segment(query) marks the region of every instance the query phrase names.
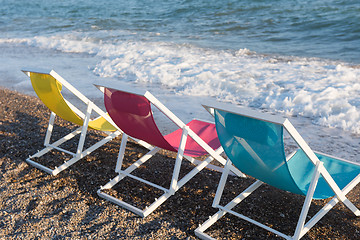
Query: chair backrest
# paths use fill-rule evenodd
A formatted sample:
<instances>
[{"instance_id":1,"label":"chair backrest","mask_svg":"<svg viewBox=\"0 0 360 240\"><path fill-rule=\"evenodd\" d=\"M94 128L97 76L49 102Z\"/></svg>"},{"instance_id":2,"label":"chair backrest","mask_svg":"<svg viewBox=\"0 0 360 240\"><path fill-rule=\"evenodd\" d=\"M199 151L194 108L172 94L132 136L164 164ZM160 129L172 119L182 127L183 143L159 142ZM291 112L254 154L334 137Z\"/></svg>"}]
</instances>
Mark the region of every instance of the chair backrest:
<instances>
[{"instance_id":1,"label":"chair backrest","mask_svg":"<svg viewBox=\"0 0 360 240\"><path fill-rule=\"evenodd\" d=\"M29 75L33 88L40 99L50 110L63 119L71 122L81 126L83 125L83 119L76 114L70 107L65 100L61 92L62 90L62 83L56 79L51 75L47 73L29 72ZM116 128L113 126L102 117L101 117L89 122L89 128L105 131L116 131Z\"/></svg>"},{"instance_id":2,"label":"chair backrest","mask_svg":"<svg viewBox=\"0 0 360 240\"><path fill-rule=\"evenodd\" d=\"M65 120L72 122L79 125L83 125L83 120L69 107L61 93L62 89L62 84L58 81L52 76L48 74L30 72L30 78L33 88L38 96L45 105L53 112L57 114L57 115Z\"/></svg>"},{"instance_id":3,"label":"chair backrest","mask_svg":"<svg viewBox=\"0 0 360 240\"><path fill-rule=\"evenodd\" d=\"M227 155L236 167L244 173L256 178L268 184L281 189L302 195L306 195L315 169L315 165L305 153L303 149L299 149L288 159L286 158L284 148L283 136L285 120L271 120L268 115L260 117L254 113L229 111L224 108L212 108L215 119L216 127L219 139ZM360 165L332 157L323 154L315 153L316 157L323 162L326 169L330 174L341 190L343 188L360 173ZM333 196L335 194L321 174L316 189L313 198L318 199L324 199Z\"/></svg>"},{"instance_id":4,"label":"chair backrest","mask_svg":"<svg viewBox=\"0 0 360 240\"><path fill-rule=\"evenodd\" d=\"M233 113L215 109L214 113L217 132L220 142L223 147L226 154L237 168L244 173L280 189L303 195L303 193L294 181L289 171L284 151L283 136L283 126L273 123L267 122Z\"/></svg>"},{"instance_id":5,"label":"chair backrest","mask_svg":"<svg viewBox=\"0 0 360 240\"><path fill-rule=\"evenodd\" d=\"M167 150L176 151L167 141L156 125L151 108L151 103L145 96L109 88L104 88L104 100L105 106L110 116L119 128L121 128L127 135L144 141L148 143Z\"/></svg>"}]
</instances>

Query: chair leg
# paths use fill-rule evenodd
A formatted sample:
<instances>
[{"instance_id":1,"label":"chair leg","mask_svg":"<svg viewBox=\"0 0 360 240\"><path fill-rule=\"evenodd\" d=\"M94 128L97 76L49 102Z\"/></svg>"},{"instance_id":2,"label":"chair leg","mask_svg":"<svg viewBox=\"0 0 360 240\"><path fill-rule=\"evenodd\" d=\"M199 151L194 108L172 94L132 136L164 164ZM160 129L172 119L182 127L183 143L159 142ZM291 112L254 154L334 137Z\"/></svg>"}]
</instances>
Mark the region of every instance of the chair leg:
<instances>
[{"instance_id":1,"label":"chair leg","mask_svg":"<svg viewBox=\"0 0 360 240\"><path fill-rule=\"evenodd\" d=\"M115 172L119 173L121 170L123 160L125 152L126 146L128 139L128 135L124 133L123 133L120 147L118 155L117 162L115 170Z\"/></svg>"},{"instance_id":2,"label":"chair leg","mask_svg":"<svg viewBox=\"0 0 360 240\"><path fill-rule=\"evenodd\" d=\"M49 144L53 128L55 117L55 113L51 113L48 127L45 138L45 145L47 145L47 149L43 151L41 155L39 153L38 156L40 156L46 153L52 149L56 149L62 151L71 155L73 155L73 158L67 161L63 164L53 170L47 167L37 163L29 159L26 161L38 168L52 175L56 175L70 166L88 154L84 154L83 149L90 119L90 117L92 110L92 104L93 103L89 102L87 108L83 126L74 131L75 135L72 134L72 133L64 137L55 143L53 144ZM75 154L72 153L64 149L58 147L59 145L68 140L67 137L69 135L70 139L79 133L77 130L81 130L77 149ZM35 154L33 157L37 155Z\"/></svg>"},{"instance_id":3,"label":"chair leg","mask_svg":"<svg viewBox=\"0 0 360 240\"><path fill-rule=\"evenodd\" d=\"M162 190L167 191L167 189L161 188L161 187L139 178L132 175L131 174L131 173L148 160L160 150L159 148L155 147L130 166L124 170L119 170L118 175L103 186L101 186L97 193L99 196L120 206L133 212L138 215L142 217L146 217L149 213L149 211L140 209L134 206L103 192L102 190L109 189L110 189L117 184L126 177L131 177L136 179L147 184L153 185L153 186ZM121 169L121 166L118 168Z\"/></svg>"},{"instance_id":4,"label":"chair leg","mask_svg":"<svg viewBox=\"0 0 360 240\"><path fill-rule=\"evenodd\" d=\"M183 156L184 149L186 144L187 134L186 130L184 130L182 138L180 142L179 150L177 156L174 167L171 181L169 190L163 187L150 182L130 174L134 170L153 156L156 152L160 150L159 148L155 148L149 152L141 158L136 162L126 169L120 171L118 176L111 180L105 185L101 187L98 191L98 195L133 212L142 217L146 217L156 209L179 189L203 169L214 159L210 156L199 164L182 178L180 180L178 179L181 167ZM151 205L147 207L143 210L111 196L103 192L102 190L111 188L126 177L130 177L134 179L164 191L164 194L155 200ZM224 149L220 148L216 150L217 154L221 153Z\"/></svg>"},{"instance_id":5,"label":"chair leg","mask_svg":"<svg viewBox=\"0 0 360 240\"><path fill-rule=\"evenodd\" d=\"M151 213L164 202L170 197L179 189L183 186L197 174L202 170L209 165L209 163L214 159L211 157L206 158L201 164L198 165L182 178L178 181L177 180L177 184L170 188L169 192L165 192L163 195L158 198L146 209L145 208L144 215L145 217ZM175 166L174 169L176 172L174 179L177 179L180 168L177 170L175 170ZM181 160L179 160L178 163L179 167L181 164ZM218 149L217 151L219 151L217 153L222 151L222 149Z\"/></svg>"},{"instance_id":6,"label":"chair leg","mask_svg":"<svg viewBox=\"0 0 360 240\"><path fill-rule=\"evenodd\" d=\"M219 182L218 186L213 202L212 206L215 208L219 203L222 195L223 193L224 188L230 171L230 165L232 164L230 160L231 159L227 159L227 161L224 167L224 169Z\"/></svg>"},{"instance_id":7,"label":"chair leg","mask_svg":"<svg viewBox=\"0 0 360 240\"><path fill-rule=\"evenodd\" d=\"M349 201L345 195L340 189L334 180L326 169L322 166L320 171L324 178L332 189L336 195L339 200L348 208L357 216L360 216L360 211L353 203Z\"/></svg>"},{"instance_id":8,"label":"chair leg","mask_svg":"<svg viewBox=\"0 0 360 240\"><path fill-rule=\"evenodd\" d=\"M137 168L148 160L160 150L159 148L155 148L153 149L143 156L130 166L124 170L122 170L120 171L118 176L117 176L111 180L106 184L103 186L101 186L100 190L106 189L110 189L111 188L121 181L121 180L127 176L132 172L137 169Z\"/></svg>"},{"instance_id":9,"label":"chair leg","mask_svg":"<svg viewBox=\"0 0 360 240\"><path fill-rule=\"evenodd\" d=\"M228 212L225 209L231 210L233 208L254 191L263 184L261 181L257 181L254 183L225 206L224 209L221 209L207 220L207 221L200 225L195 231L196 236L202 239L214 239L204 232ZM221 199L226 182L232 166L230 159L228 159L224 167L218 187L213 201L213 207L215 208L220 206L219 203Z\"/></svg>"},{"instance_id":10,"label":"chair leg","mask_svg":"<svg viewBox=\"0 0 360 240\"><path fill-rule=\"evenodd\" d=\"M88 125L90 120L90 116L94 105L90 102L88 105L83 125L67 135L62 138L51 144L50 145L50 140L53 129L55 117L56 117L55 113L51 112L49 123L46 134L44 143L46 147L42 150L26 159L28 163L52 175L56 175L62 171L66 169L99 147L108 142L122 133L119 130L111 133L103 139L85 150L83 150L84 145L88 129ZM38 157L42 156L47 153L54 149L55 149L71 155L74 157L72 158L61 165L51 169L47 167L32 160L32 158ZM80 137L77 148L76 153L71 152L65 149L59 147L60 145L76 136L76 135L80 134Z\"/></svg>"},{"instance_id":11,"label":"chair leg","mask_svg":"<svg viewBox=\"0 0 360 240\"><path fill-rule=\"evenodd\" d=\"M50 151L54 149L67 153L74 156L76 154L71 152L70 152L58 147L59 146L65 142L71 139L81 132L82 127L79 127L79 128L53 143L51 144L46 144L44 149L26 159L26 163L27 162L33 166L42 170L52 175L57 175L56 171L38 163L32 160L34 158L40 157L44 155Z\"/></svg>"},{"instance_id":12,"label":"chair leg","mask_svg":"<svg viewBox=\"0 0 360 240\"><path fill-rule=\"evenodd\" d=\"M207 166L208 163L213 160L209 156L209 158L192 170L180 180L178 181L173 180L172 183L174 184L170 189L166 189L160 186L147 181L136 177L129 174L144 162L147 160L143 161L140 159L125 170L120 171L119 175L100 188L97 192L99 196L104 198L116 204L129 210L142 217L145 217L152 213L155 210L164 202L170 197L180 188L186 183L194 176ZM111 196L103 192L102 190L111 188L118 183L127 176L130 177L164 191L164 194L159 197L149 206L142 210L127 203ZM156 152L160 149L156 148L150 152ZM177 164L181 164L181 160L178 160ZM175 173L178 172L177 167L176 168ZM172 179L176 179L176 175L175 178Z\"/></svg>"},{"instance_id":13,"label":"chair leg","mask_svg":"<svg viewBox=\"0 0 360 240\"><path fill-rule=\"evenodd\" d=\"M214 200L213 207L218 207L219 211L212 216L195 230L195 234L202 239L213 239L203 231L205 231L223 216L227 213L230 213L276 234L281 237L288 239L297 240L301 238L337 203L341 200L336 196L329 202L314 216L305 224L305 222L318 181L323 163L319 161L316 166L313 177L308 190L297 225L294 235L291 237L258 222L243 215L237 213L231 210L234 207L261 185L263 182L257 181L254 183L224 207L218 204L220 200L226 180L228 173L228 162L225 166ZM345 195L360 182L360 174L341 191Z\"/></svg>"},{"instance_id":14,"label":"chair leg","mask_svg":"<svg viewBox=\"0 0 360 240\"><path fill-rule=\"evenodd\" d=\"M262 182L258 180L249 187L224 207L219 205L220 200L222 195L229 171L230 164L232 163L228 160L226 164L222 175L219 184L213 203L213 207L218 207L220 210L216 214L209 218L205 223L201 225L195 230L195 234L199 237L203 239L213 239L203 231L207 229L227 213L230 213L245 220L274 233L286 239L292 239L297 240L301 238L306 232L304 228L304 224L311 202L320 174L319 168L322 163L320 161L317 166L314 174L305 200L303 206L293 238L280 232L243 215L235 212L231 210L233 208L260 186L262 185Z\"/></svg>"},{"instance_id":15,"label":"chair leg","mask_svg":"<svg viewBox=\"0 0 360 240\"><path fill-rule=\"evenodd\" d=\"M319 160L316 165L312 179L303 205L302 209L296 228L293 238L295 240L297 240L301 238L306 232L302 231L304 230L304 225L308 211L310 207L312 198L316 188L320 174L319 168L323 166L323 163Z\"/></svg>"},{"instance_id":16,"label":"chair leg","mask_svg":"<svg viewBox=\"0 0 360 240\"><path fill-rule=\"evenodd\" d=\"M304 225L308 209L310 207L310 203L306 203L309 194L313 196L315 190L312 185L317 183L320 174L324 173L321 170L323 167L322 161L321 163L320 160L316 166L315 172L316 171L314 175L308 191L309 191L305 200L300 218L299 219L298 225L295 233L293 239L299 239L302 237L327 213L340 201L337 195L330 201L317 213ZM360 181L360 174L353 179L350 183L341 190L341 194L344 196L356 186ZM354 208L349 208L357 217L360 211L346 198L343 200L352 205L349 206L354 206ZM301 217L306 210L306 215L305 213L302 220ZM348 207L348 205L344 203L344 205ZM314 184L313 181L317 181Z\"/></svg>"},{"instance_id":17,"label":"chair leg","mask_svg":"<svg viewBox=\"0 0 360 240\"><path fill-rule=\"evenodd\" d=\"M235 213L230 210L233 208L237 205L263 184L264 183L258 180L257 180L225 206L223 207L218 204L215 205L215 207L219 208L219 211L212 216L206 221L198 227L195 231L195 235L202 239L214 239L204 232L227 213L230 212L233 214ZM219 185L217 190L217 194L221 194L217 197L214 198L218 199L215 201L220 201L223 190L222 188L224 188L226 179L229 172L224 170L224 171L221 178L224 182L223 184ZM246 216L240 215L236 215L244 219L244 217ZM245 220L249 221L249 219L245 219Z\"/></svg>"},{"instance_id":18,"label":"chair leg","mask_svg":"<svg viewBox=\"0 0 360 240\"><path fill-rule=\"evenodd\" d=\"M181 163L182 162L180 157L179 157L176 162L174 168L174 173L172 179L172 183L170 189L163 189L163 188L159 186L154 186L159 189L163 190L165 193L158 198L149 206L145 208L142 212L140 216L145 217L152 213L155 210L164 202L170 197L179 189L183 186L190 180L198 173L203 169L208 166L208 164L214 159L211 157L209 157L202 162L202 163L198 165L182 178L178 181L178 176L180 171ZM222 151L220 148L217 152ZM147 182L147 184L151 185L151 183Z\"/></svg>"},{"instance_id":19,"label":"chair leg","mask_svg":"<svg viewBox=\"0 0 360 240\"><path fill-rule=\"evenodd\" d=\"M53 128L56 115L54 112L51 112L49 121L47 130L46 132L44 144L45 146L49 144L50 142L51 137Z\"/></svg>"},{"instance_id":20,"label":"chair leg","mask_svg":"<svg viewBox=\"0 0 360 240\"><path fill-rule=\"evenodd\" d=\"M76 153L76 157L79 158L81 158L81 154L83 150L83 147L85 142L86 136L88 129L88 125L90 120L90 116L92 111L92 104L90 101L87 105L87 108L83 124L83 127L82 132L81 132L79 141L78 146Z\"/></svg>"},{"instance_id":21,"label":"chair leg","mask_svg":"<svg viewBox=\"0 0 360 240\"><path fill-rule=\"evenodd\" d=\"M335 196L318 212L305 224L303 232L304 234L308 231L323 217L339 202L341 201ZM345 195L349 193L360 181L360 174L352 180L349 184L342 189L343 194ZM302 237L302 235L299 236Z\"/></svg>"},{"instance_id":22,"label":"chair leg","mask_svg":"<svg viewBox=\"0 0 360 240\"><path fill-rule=\"evenodd\" d=\"M123 153L126 145L127 137L122 141L119 153L118 161L116 169L119 173L119 175L103 186L97 192L99 196L104 198L129 210L137 214L142 217L145 217L151 213L157 208L171 196L179 189L178 179L181 167L182 160L187 138L187 128L185 127L181 138L175 163L169 189L166 189L160 186L143 179L137 177L130 174L130 173L153 156L157 152L161 149L155 148L149 152L125 170L121 171L121 166L123 157ZM142 210L132 205L120 200L113 197L101 191L103 190L111 188L127 176L131 177L146 184L150 185L164 191L165 193L154 201L150 206Z\"/></svg>"},{"instance_id":23,"label":"chair leg","mask_svg":"<svg viewBox=\"0 0 360 240\"><path fill-rule=\"evenodd\" d=\"M176 159L174 168L170 185L170 193L173 194L178 190L178 179L180 171L182 160L184 155L184 151L186 144L188 134L187 127L184 127L180 142Z\"/></svg>"},{"instance_id":24,"label":"chair leg","mask_svg":"<svg viewBox=\"0 0 360 240\"><path fill-rule=\"evenodd\" d=\"M88 148L82 152L81 152L71 159L67 161L63 164L60 166L55 168L53 174L54 175L55 175L66 169L84 157L88 155L95 150L101 146L112 140L114 138L121 134L121 132L119 131L115 131L117 132L112 133L106 137L95 144Z\"/></svg>"}]
</instances>

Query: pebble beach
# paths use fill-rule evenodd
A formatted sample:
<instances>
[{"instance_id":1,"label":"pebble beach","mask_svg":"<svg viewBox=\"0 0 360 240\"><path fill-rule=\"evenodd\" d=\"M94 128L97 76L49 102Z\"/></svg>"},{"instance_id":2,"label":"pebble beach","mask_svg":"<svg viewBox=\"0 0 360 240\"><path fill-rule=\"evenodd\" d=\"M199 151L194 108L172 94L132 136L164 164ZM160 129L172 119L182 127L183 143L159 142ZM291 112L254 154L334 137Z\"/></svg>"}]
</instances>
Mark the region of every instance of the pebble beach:
<instances>
[{"instance_id":1,"label":"pebble beach","mask_svg":"<svg viewBox=\"0 0 360 240\"><path fill-rule=\"evenodd\" d=\"M221 174L215 171L204 169L149 216L142 218L97 196L97 190L115 176L114 172L121 136L106 144L56 176L51 176L26 163L25 159L42 149L50 112L35 95L30 80L19 70L24 69L52 69L97 104L103 104L103 95L92 85L109 83L143 92L149 91L185 123L194 118L212 121L212 117L200 105L212 101L225 102L288 117L312 149L355 162L360 162L360 3L355 0L306 0L300 1L278 0L275 5L272 1L232 0L210 1L197 0L187 1L145 1L139 0L117 1L86 1L2 0L0 12L0 239L190 239L197 239L193 231L217 211L211 206ZM304 197L287 193L264 185L238 206L235 210L289 235L293 235ZM343 204L338 204L301 239L360 239L360 218L356 218ZM275 235L235 217L226 215L206 232L215 239L280 239ZM135 174L164 187L168 187L176 156L172 152L160 151L148 163L141 166ZM106 192L142 208L152 202L161 192L127 179ZM252 183L255 179L232 177L228 181L222 202L226 203ZM71 158L66 154L55 151L35 160L52 168ZM131 141L125 152L124 166L129 166L147 151ZM57 118L52 141L75 129L74 125ZM356 186L347 196L356 206L360 208L360 187ZM85 145L90 145L104 136L102 132L89 131ZM313 216L328 200L313 202L309 215ZM285 152L292 152L296 146L286 135ZM183 176L195 166L184 161L180 175ZM72 151L76 148L75 142L66 143L64 147ZM165 123L164 131L173 131Z\"/></svg>"},{"instance_id":2,"label":"pebble beach","mask_svg":"<svg viewBox=\"0 0 360 240\"><path fill-rule=\"evenodd\" d=\"M6 89L0 89L0 239L197 239L193 230L218 210L211 207L212 202L220 176L219 172L205 169L201 172L160 207L146 218L141 218L126 210L99 197L95 192L110 179L116 176L114 170L121 137L116 138L56 176L49 175L27 164L24 159L41 149L50 111L37 98ZM303 197L278 190L264 185L240 205L237 210L288 234L292 234L304 199ZM305 235L302 239L360 239L360 220L341 204L337 204L330 212ZM231 216L226 216L206 232L218 239L280 239L275 235ZM175 158L173 153L162 151L136 173L166 187L171 173ZM152 201L159 192L130 180L111 190L111 194L141 206ZM225 199L232 197L254 181L250 178L231 177ZM128 143L124 164L130 164L147 151L134 143ZM65 155L54 152L45 156L38 160L51 166L67 159ZM61 120L56 120L55 131L62 134L72 130L74 126ZM360 186L357 186L347 197L359 207ZM328 200L321 201L314 201L310 211L311 216ZM101 136L100 132L91 131L86 142L90 144ZM182 176L193 167L190 163L183 162ZM68 148L74 147L69 143Z\"/></svg>"}]
</instances>

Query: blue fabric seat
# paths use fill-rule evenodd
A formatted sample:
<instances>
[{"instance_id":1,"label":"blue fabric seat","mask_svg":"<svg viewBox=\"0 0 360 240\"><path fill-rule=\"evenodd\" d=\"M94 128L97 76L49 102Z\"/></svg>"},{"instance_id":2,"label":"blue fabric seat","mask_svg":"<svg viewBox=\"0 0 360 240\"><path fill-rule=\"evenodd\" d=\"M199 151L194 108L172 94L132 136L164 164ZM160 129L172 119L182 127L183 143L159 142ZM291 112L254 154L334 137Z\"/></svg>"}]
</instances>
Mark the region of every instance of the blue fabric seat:
<instances>
[{"instance_id":1,"label":"blue fabric seat","mask_svg":"<svg viewBox=\"0 0 360 240\"><path fill-rule=\"evenodd\" d=\"M264 121L219 110L215 110L215 118L216 126L220 141L227 155L238 169L244 173L280 189L294 193L306 196L311 179L316 167L300 148L287 162L284 149L283 134L283 126L278 124ZM325 167L340 188L343 188L360 173L360 166L341 160L321 154L316 154L320 161L324 162ZM313 197L315 199L322 199L331 197L335 194L321 175Z\"/></svg>"},{"instance_id":2,"label":"blue fabric seat","mask_svg":"<svg viewBox=\"0 0 360 240\"><path fill-rule=\"evenodd\" d=\"M335 181L341 190L352 180L360 173L360 166L328 156L319 153L315 153L319 160L323 162L325 167ZM289 160L288 164L289 170L294 180L304 195L306 195L315 167L300 148L293 157ZM317 186L313 198L316 199L325 199L331 197L335 195L334 191L330 188L323 176L321 175L318 181Z\"/></svg>"}]
</instances>

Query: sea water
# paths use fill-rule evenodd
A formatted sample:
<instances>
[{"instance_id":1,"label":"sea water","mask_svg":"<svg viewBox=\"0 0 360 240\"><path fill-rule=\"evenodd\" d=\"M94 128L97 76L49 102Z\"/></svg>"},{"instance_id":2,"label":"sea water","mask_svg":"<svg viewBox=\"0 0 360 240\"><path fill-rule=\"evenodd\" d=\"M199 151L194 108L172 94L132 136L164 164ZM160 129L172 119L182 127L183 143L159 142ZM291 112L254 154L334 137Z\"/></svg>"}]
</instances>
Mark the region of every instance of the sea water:
<instances>
[{"instance_id":1,"label":"sea water","mask_svg":"<svg viewBox=\"0 0 360 240\"><path fill-rule=\"evenodd\" d=\"M201 107L201 103L212 101L227 102L288 116L312 147L318 150L359 161L360 107L360 2L356 0L187 0L180 1L130 0L125 1L65 0L60 1L42 0L0 0L0 85L26 93L33 93L30 82L19 70L24 67L32 68L53 69L88 96L100 103L102 98L101 93L91 84L108 82L151 92L184 121L196 118L212 119L210 115Z\"/></svg>"}]
</instances>

